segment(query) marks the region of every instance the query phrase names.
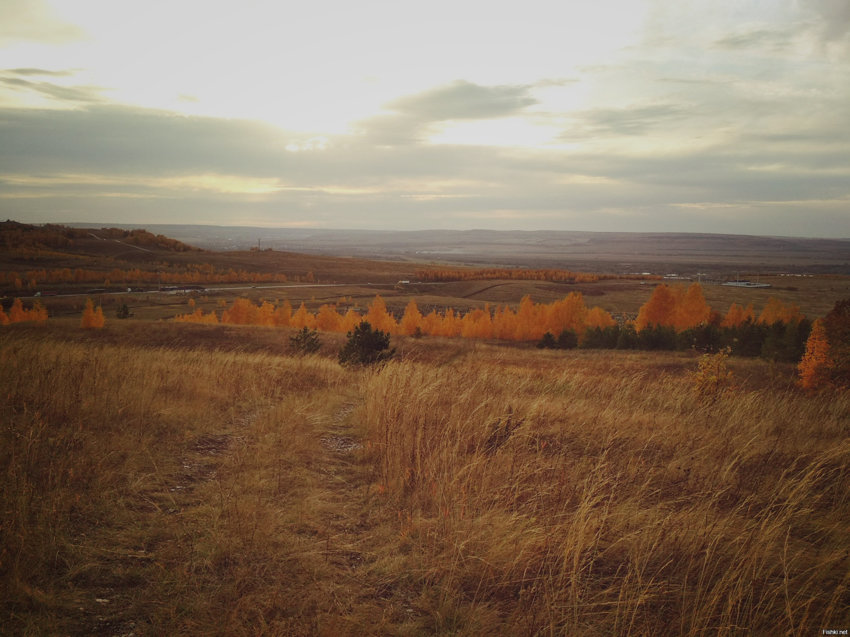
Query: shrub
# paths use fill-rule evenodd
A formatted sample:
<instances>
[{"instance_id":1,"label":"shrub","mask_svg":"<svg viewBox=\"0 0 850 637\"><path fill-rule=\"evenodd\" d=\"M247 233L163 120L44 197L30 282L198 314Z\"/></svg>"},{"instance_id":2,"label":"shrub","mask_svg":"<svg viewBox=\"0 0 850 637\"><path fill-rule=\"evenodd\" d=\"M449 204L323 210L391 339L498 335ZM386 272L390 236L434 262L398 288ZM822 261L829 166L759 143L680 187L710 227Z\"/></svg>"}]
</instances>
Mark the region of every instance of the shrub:
<instances>
[{"instance_id":1,"label":"shrub","mask_svg":"<svg viewBox=\"0 0 850 637\"><path fill-rule=\"evenodd\" d=\"M614 325L603 328L599 327L594 327L586 330L579 346L584 349L613 349L618 348L618 339L621 332L618 325Z\"/></svg>"},{"instance_id":2,"label":"shrub","mask_svg":"<svg viewBox=\"0 0 850 637\"><path fill-rule=\"evenodd\" d=\"M343 365L367 365L385 361L394 355L395 349L389 349L390 335L377 329L373 329L368 321L362 321L353 330L347 333L347 341L339 354L339 362Z\"/></svg>"},{"instance_id":3,"label":"shrub","mask_svg":"<svg viewBox=\"0 0 850 637\"><path fill-rule=\"evenodd\" d=\"M577 347L578 343L578 338L575 332L572 330L565 329L559 334L557 341L557 349L573 349Z\"/></svg>"},{"instance_id":4,"label":"shrub","mask_svg":"<svg viewBox=\"0 0 850 637\"><path fill-rule=\"evenodd\" d=\"M290 344L295 353L302 355L314 353L320 349L321 345L317 330L309 328L305 326L298 332L294 335L290 337Z\"/></svg>"},{"instance_id":5,"label":"shrub","mask_svg":"<svg viewBox=\"0 0 850 637\"><path fill-rule=\"evenodd\" d=\"M537 348L542 349L554 349L557 347L557 343L554 337L549 331L545 332L537 344Z\"/></svg>"},{"instance_id":6,"label":"shrub","mask_svg":"<svg viewBox=\"0 0 850 637\"><path fill-rule=\"evenodd\" d=\"M697 370L693 375L693 384L696 391L701 397L714 398L732 387L732 373L727 367L727 360L730 353L728 348L713 354L704 354L700 359Z\"/></svg>"}]
</instances>

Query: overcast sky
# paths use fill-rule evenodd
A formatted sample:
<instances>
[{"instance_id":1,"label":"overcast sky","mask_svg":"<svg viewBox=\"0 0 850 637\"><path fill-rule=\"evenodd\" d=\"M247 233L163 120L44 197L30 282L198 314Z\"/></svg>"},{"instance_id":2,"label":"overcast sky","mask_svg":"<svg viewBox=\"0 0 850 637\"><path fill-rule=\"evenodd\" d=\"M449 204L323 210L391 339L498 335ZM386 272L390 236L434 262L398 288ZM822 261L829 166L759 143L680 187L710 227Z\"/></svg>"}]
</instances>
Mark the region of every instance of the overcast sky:
<instances>
[{"instance_id":1,"label":"overcast sky","mask_svg":"<svg viewBox=\"0 0 850 637\"><path fill-rule=\"evenodd\" d=\"M170 223L392 229L463 228L707 232L850 238L850 0L603 0L587 1L405 0L220 1L214 0L1 0L0 5L0 217L26 222Z\"/></svg>"}]
</instances>

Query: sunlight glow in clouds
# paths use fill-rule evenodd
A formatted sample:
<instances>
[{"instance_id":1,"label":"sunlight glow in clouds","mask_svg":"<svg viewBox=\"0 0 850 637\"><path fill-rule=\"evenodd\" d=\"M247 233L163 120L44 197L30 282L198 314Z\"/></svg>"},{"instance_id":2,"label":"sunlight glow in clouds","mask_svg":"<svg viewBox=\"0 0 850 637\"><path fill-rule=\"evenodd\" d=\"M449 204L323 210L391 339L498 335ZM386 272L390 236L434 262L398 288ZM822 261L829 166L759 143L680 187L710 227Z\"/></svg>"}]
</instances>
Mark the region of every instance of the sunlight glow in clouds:
<instances>
[{"instance_id":1,"label":"sunlight glow in clouds","mask_svg":"<svg viewBox=\"0 0 850 637\"><path fill-rule=\"evenodd\" d=\"M423 5L376 0L353 3L329 0L297 4L255 0L236 5L217 1L7 0L0 6L0 214L25 221L177 222L278 225L307 219L337 227L463 227L703 231L850 236L850 4L842 0L694 0L609 0L580 4L538 0L522 3L441 0ZM122 196L152 202L123 210L104 200Z\"/></svg>"}]
</instances>

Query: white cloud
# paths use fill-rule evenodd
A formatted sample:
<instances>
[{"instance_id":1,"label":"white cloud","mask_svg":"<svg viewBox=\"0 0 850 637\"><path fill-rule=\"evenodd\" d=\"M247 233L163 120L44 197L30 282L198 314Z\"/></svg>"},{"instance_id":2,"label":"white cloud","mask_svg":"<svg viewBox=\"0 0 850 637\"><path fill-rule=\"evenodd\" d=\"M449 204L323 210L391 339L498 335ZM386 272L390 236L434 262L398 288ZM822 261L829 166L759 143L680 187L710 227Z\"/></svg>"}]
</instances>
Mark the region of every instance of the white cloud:
<instances>
[{"instance_id":1,"label":"white cloud","mask_svg":"<svg viewBox=\"0 0 850 637\"><path fill-rule=\"evenodd\" d=\"M63 43L80 39L85 36L83 30L57 16L45 0L4 0L0 5L0 46L23 41L32 41L50 43Z\"/></svg>"}]
</instances>

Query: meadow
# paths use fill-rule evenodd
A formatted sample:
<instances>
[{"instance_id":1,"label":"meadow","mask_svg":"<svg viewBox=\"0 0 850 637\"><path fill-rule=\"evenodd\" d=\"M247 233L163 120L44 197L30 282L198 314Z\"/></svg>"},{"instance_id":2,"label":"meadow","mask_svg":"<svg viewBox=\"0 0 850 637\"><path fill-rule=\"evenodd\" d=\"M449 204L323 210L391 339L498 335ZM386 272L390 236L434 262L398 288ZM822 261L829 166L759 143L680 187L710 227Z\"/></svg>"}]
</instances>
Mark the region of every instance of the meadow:
<instances>
[{"instance_id":1,"label":"meadow","mask_svg":"<svg viewBox=\"0 0 850 637\"><path fill-rule=\"evenodd\" d=\"M361 635L365 634L660 635L812 634L850 627L850 396L846 393L807 394L797 387L795 366L756 359L715 358L720 374L706 379L697 352L538 350L531 344L393 336L396 358L376 368L343 368L335 358L345 336L323 332L320 352L302 357L291 349L288 328L109 320L101 330L82 330L78 319L52 318L45 323L19 323L0 328L0 385L5 406L0 415L0 633L31 635Z\"/></svg>"}]
</instances>

